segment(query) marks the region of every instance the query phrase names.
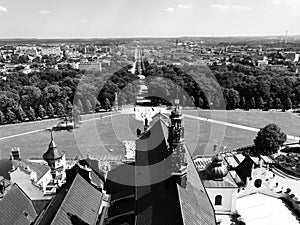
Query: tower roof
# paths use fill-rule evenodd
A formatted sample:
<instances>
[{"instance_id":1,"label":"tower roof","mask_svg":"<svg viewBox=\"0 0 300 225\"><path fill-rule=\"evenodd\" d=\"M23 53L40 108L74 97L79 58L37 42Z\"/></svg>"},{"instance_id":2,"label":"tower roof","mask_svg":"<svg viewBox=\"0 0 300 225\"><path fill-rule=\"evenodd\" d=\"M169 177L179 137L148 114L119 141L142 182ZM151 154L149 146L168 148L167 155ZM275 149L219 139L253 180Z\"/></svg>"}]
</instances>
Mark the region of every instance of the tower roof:
<instances>
[{"instance_id":1,"label":"tower roof","mask_svg":"<svg viewBox=\"0 0 300 225\"><path fill-rule=\"evenodd\" d=\"M227 176L228 172L227 166L225 165L223 161L223 157L222 156L218 154L213 158L211 163L207 166L206 171L207 174L209 178L214 180L218 179L222 179Z\"/></svg>"},{"instance_id":2,"label":"tower roof","mask_svg":"<svg viewBox=\"0 0 300 225\"><path fill-rule=\"evenodd\" d=\"M56 160L62 158L62 157L65 153L65 152L57 148L57 146L53 139L53 136L51 132L51 141L48 148L47 153L46 151L43 155L43 159L47 161L50 160Z\"/></svg>"}]
</instances>

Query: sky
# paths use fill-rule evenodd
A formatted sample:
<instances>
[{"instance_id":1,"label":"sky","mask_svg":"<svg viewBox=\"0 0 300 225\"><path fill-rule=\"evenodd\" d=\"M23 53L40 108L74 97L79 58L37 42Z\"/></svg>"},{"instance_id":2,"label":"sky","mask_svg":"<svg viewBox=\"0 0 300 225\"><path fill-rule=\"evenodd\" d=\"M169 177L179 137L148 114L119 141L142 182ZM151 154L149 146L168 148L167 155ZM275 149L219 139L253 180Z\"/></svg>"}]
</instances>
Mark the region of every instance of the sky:
<instances>
[{"instance_id":1,"label":"sky","mask_svg":"<svg viewBox=\"0 0 300 225\"><path fill-rule=\"evenodd\" d=\"M291 36L300 34L300 0L0 0L0 38L111 38L134 37L167 37L200 36L215 37L220 36L250 36L273 35L284 35L287 30Z\"/></svg>"}]
</instances>

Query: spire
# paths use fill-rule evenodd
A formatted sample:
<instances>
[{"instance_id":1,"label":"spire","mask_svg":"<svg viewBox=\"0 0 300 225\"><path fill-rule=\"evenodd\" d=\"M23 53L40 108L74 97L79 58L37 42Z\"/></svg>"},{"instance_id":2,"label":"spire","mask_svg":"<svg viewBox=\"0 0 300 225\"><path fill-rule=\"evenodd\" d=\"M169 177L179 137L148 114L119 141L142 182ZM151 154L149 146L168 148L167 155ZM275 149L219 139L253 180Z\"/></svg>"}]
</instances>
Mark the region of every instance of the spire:
<instances>
[{"instance_id":1,"label":"spire","mask_svg":"<svg viewBox=\"0 0 300 225\"><path fill-rule=\"evenodd\" d=\"M49 144L47 152L46 151L43 155L43 159L49 163L51 161L56 160L62 158L62 157L65 153L57 148L57 146L55 142L54 141L52 130L51 131L51 140Z\"/></svg>"}]
</instances>

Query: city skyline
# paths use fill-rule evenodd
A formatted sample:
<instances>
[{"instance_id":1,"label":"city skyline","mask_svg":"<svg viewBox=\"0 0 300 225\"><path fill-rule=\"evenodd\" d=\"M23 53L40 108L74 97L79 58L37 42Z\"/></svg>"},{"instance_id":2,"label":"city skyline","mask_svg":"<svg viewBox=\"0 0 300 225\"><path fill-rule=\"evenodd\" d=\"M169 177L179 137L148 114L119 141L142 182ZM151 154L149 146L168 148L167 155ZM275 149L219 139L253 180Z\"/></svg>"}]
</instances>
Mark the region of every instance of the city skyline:
<instances>
[{"instance_id":1,"label":"city skyline","mask_svg":"<svg viewBox=\"0 0 300 225\"><path fill-rule=\"evenodd\" d=\"M157 0L149 1L118 0L104 1L91 0L87 1L78 0L70 1L43 1L31 0L26 2L2 0L0 4L0 27L1 31L0 38L112 38L147 37L167 37L200 36L212 37L223 36L252 36L285 35L285 31L289 31L289 35L296 35L300 34L296 21L300 19L300 15L296 12L300 6L300 0L269 0L261 1L255 0L251 1L225 0L203 0L199 1L193 0L166 0L161 3Z\"/></svg>"}]
</instances>

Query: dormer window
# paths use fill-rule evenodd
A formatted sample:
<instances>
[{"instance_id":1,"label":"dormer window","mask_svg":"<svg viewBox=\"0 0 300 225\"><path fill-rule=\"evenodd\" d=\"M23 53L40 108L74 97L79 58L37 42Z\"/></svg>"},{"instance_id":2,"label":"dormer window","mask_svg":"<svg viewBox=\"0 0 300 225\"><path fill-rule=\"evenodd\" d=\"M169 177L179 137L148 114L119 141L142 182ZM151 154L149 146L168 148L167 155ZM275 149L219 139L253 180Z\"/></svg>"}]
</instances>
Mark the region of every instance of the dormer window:
<instances>
[{"instance_id":1,"label":"dormer window","mask_svg":"<svg viewBox=\"0 0 300 225\"><path fill-rule=\"evenodd\" d=\"M222 205L222 196L221 195L217 195L215 198L215 205Z\"/></svg>"}]
</instances>

